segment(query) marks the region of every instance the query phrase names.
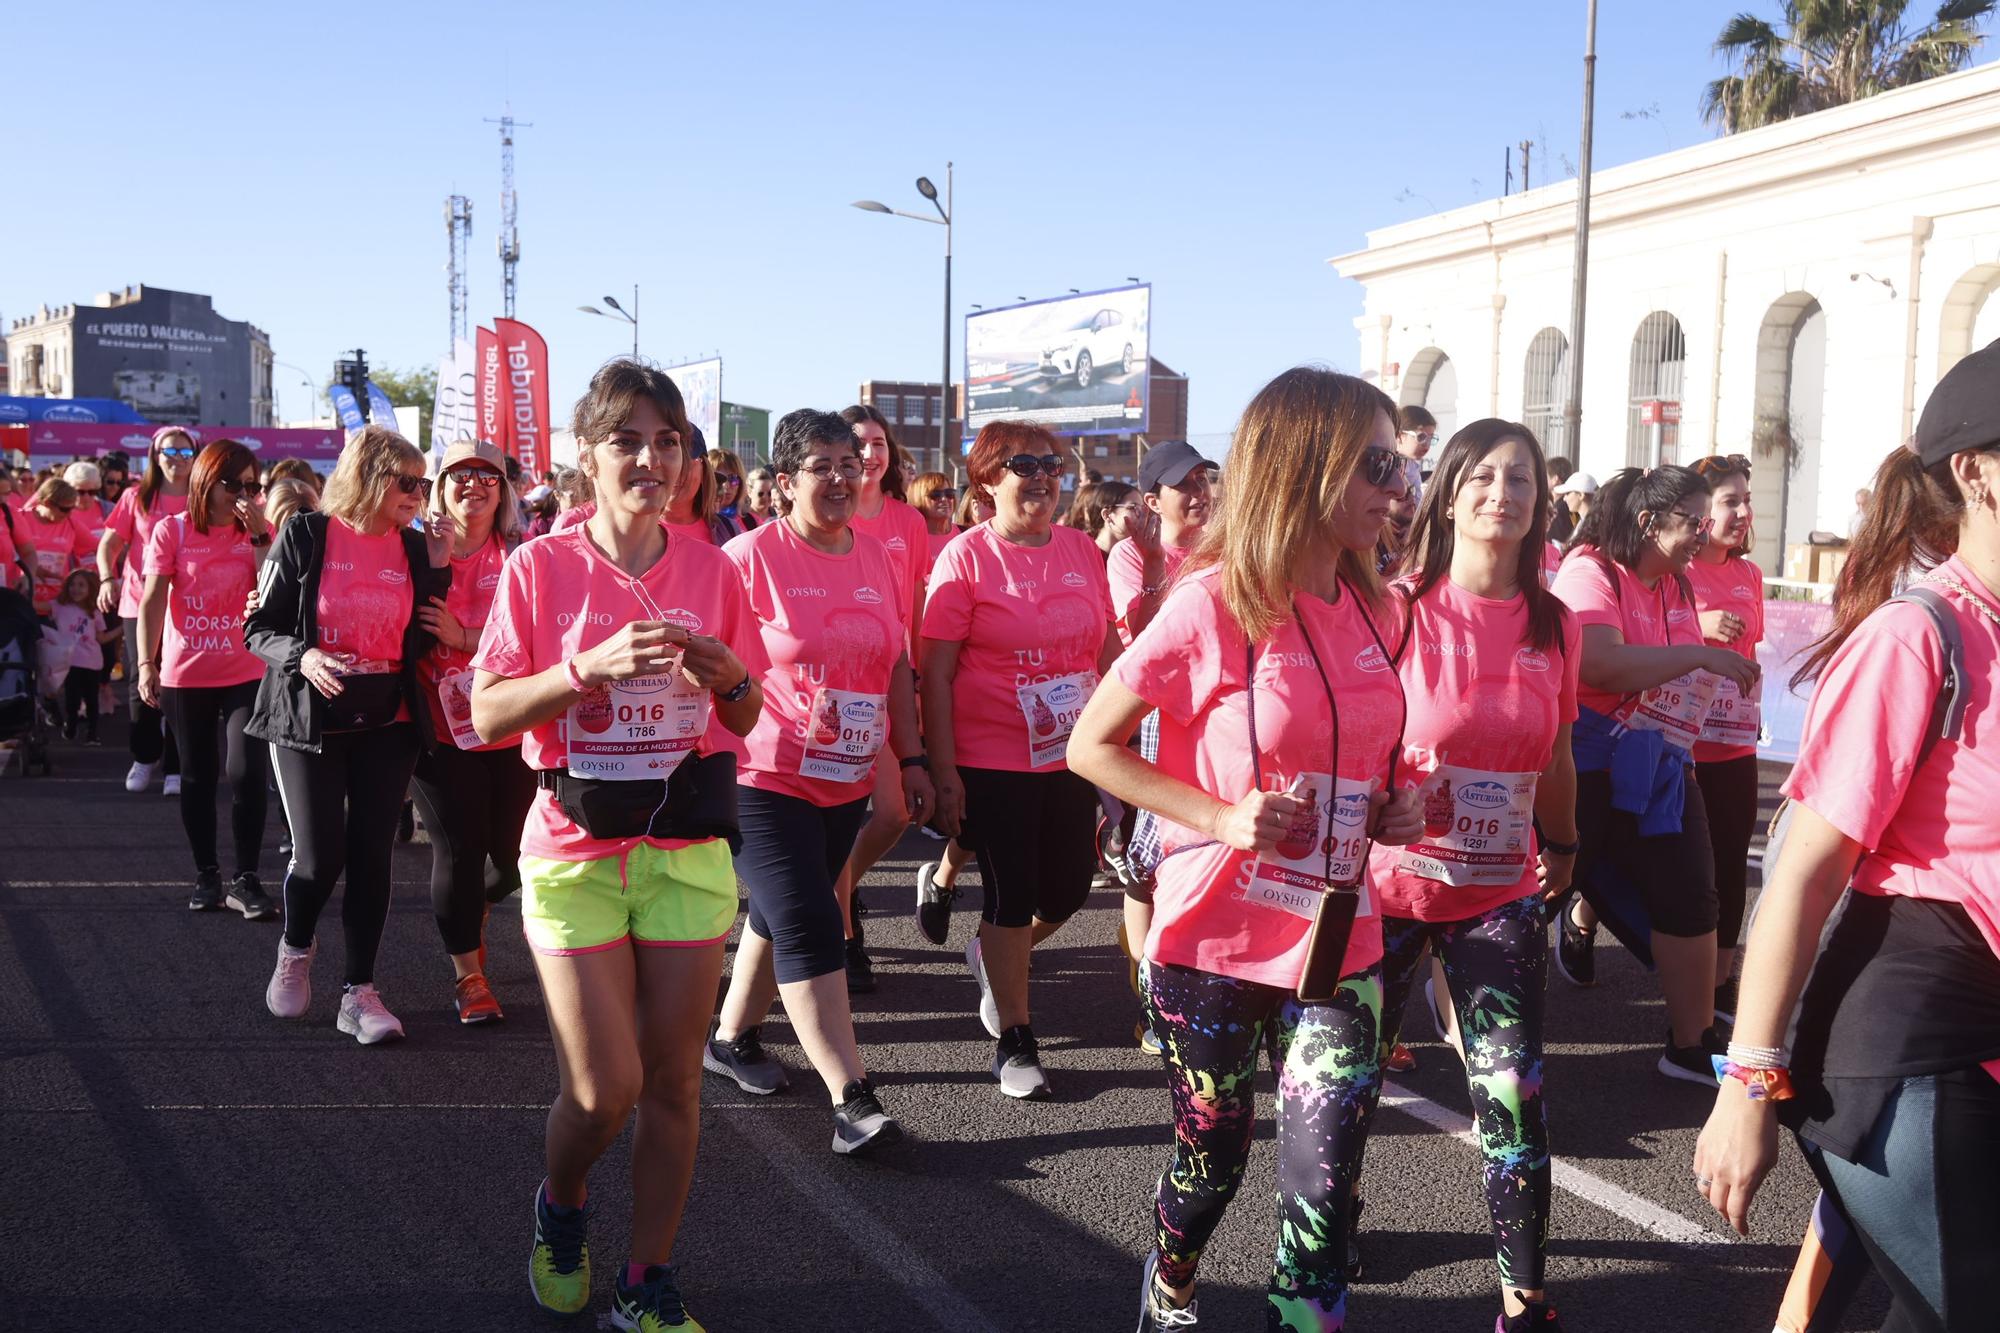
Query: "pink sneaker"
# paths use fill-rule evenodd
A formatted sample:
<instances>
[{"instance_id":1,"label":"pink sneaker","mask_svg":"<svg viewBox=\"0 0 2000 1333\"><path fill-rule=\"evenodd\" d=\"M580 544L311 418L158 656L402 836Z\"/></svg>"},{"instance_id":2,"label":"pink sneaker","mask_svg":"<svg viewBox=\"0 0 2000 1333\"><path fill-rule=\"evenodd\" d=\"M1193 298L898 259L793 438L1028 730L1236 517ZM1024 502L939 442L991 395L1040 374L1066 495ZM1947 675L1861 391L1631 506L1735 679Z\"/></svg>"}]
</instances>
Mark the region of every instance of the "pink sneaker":
<instances>
[{"instance_id":1,"label":"pink sneaker","mask_svg":"<svg viewBox=\"0 0 2000 1333\"><path fill-rule=\"evenodd\" d=\"M386 1040L402 1038L405 1034L402 1024L386 1007L373 984L364 984L349 987L343 994L337 1024L339 1031L354 1036L360 1044L375 1044Z\"/></svg>"},{"instance_id":2,"label":"pink sneaker","mask_svg":"<svg viewBox=\"0 0 2000 1333\"><path fill-rule=\"evenodd\" d=\"M303 950L292 948L280 936L277 963L267 989L266 998L267 1007L274 1016L287 1019L303 1018L309 1007L311 998L310 974L317 942Z\"/></svg>"}]
</instances>

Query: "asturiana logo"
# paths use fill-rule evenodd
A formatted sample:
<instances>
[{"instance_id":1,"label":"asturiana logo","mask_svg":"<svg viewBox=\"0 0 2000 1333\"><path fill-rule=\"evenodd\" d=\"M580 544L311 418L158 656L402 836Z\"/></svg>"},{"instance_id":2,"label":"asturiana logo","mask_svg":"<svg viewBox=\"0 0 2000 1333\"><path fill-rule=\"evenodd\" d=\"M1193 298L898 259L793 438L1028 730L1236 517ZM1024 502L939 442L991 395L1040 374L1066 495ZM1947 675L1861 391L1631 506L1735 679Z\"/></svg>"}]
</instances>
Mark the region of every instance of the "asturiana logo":
<instances>
[{"instance_id":1,"label":"asturiana logo","mask_svg":"<svg viewBox=\"0 0 2000 1333\"><path fill-rule=\"evenodd\" d=\"M1082 587L1086 585L1087 581L1083 575L1074 571L1068 571L1062 577L1062 581L1066 586L1075 587Z\"/></svg>"},{"instance_id":2,"label":"asturiana logo","mask_svg":"<svg viewBox=\"0 0 2000 1333\"><path fill-rule=\"evenodd\" d=\"M1381 672L1389 669L1388 657L1379 644L1371 644L1355 657L1354 664L1358 669L1368 672Z\"/></svg>"},{"instance_id":3,"label":"asturiana logo","mask_svg":"<svg viewBox=\"0 0 2000 1333\"><path fill-rule=\"evenodd\" d=\"M1368 794L1363 791L1339 794L1332 802L1332 817L1335 822L1347 826L1359 826L1367 815L1369 804Z\"/></svg>"},{"instance_id":4,"label":"asturiana logo","mask_svg":"<svg viewBox=\"0 0 2000 1333\"><path fill-rule=\"evenodd\" d=\"M1082 690L1073 681L1063 681L1054 685L1048 692L1048 701L1057 707L1065 708L1082 700Z\"/></svg>"},{"instance_id":5,"label":"asturiana logo","mask_svg":"<svg viewBox=\"0 0 2000 1333\"><path fill-rule=\"evenodd\" d=\"M1546 672L1550 666L1549 660L1545 654L1535 648L1522 648L1517 653L1517 662L1523 669L1536 672Z\"/></svg>"},{"instance_id":6,"label":"asturiana logo","mask_svg":"<svg viewBox=\"0 0 2000 1333\"><path fill-rule=\"evenodd\" d=\"M692 632L697 632L702 629L703 621L698 615L684 608L676 607L663 611L660 616L660 620Z\"/></svg>"},{"instance_id":7,"label":"asturiana logo","mask_svg":"<svg viewBox=\"0 0 2000 1333\"><path fill-rule=\"evenodd\" d=\"M1460 802L1477 808L1488 809L1502 808L1508 804L1508 791L1505 785L1490 779L1464 784L1457 790L1457 798Z\"/></svg>"},{"instance_id":8,"label":"asturiana logo","mask_svg":"<svg viewBox=\"0 0 2000 1333\"><path fill-rule=\"evenodd\" d=\"M876 605L881 603L883 599L882 594L871 586L863 585L855 589L853 595L856 602L868 605Z\"/></svg>"}]
</instances>

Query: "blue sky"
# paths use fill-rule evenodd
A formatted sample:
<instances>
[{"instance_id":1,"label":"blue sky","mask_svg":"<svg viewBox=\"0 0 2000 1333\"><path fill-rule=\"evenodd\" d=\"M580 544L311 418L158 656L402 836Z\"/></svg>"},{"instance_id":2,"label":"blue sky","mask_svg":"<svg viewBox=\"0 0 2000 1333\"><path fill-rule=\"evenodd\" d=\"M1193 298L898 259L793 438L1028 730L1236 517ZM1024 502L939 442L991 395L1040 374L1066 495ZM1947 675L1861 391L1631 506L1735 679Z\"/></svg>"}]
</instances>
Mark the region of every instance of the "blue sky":
<instances>
[{"instance_id":1,"label":"blue sky","mask_svg":"<svg viewBox=\"0 0 2000 1333\"><path fill-rule=\"evenodd\" d=\"M719 352L726 398L775 409L846 404L863 378L934 378L939 360L942 229L851 210L857 197L922 210L912 180L957 162L956 311L1144 278L1154 285L1154 355L1191 376L1191 432L1224 432L1263 380L1301 360L1352 366L1361 291L1324 265L1372 228L1499 193L1504 145L1528 137L1576 157L1584 1L1236 4L434 4L398 4L36 5L10 20L9 201L0 216L0 316L136 282L213 294L221 312L265 327L279 357L323 380L343 347L398 368L435 362L448 334L443 198L456 191L475 200L471 312L480 323L500 310L497 114L511 102L519 130L520 315L549 339L555 409L563 418L594 366L631 345L627 326L576 312L577 304L641 284L642 352L664 364ZM1728 14L1761 0L1600 6L1597 165L1614 165L1708 137L1695 112L1701 84L1722 72L1709 47ZM300 376L279 371L280 409L304 414Z\"/></svg>"}]
</instances>

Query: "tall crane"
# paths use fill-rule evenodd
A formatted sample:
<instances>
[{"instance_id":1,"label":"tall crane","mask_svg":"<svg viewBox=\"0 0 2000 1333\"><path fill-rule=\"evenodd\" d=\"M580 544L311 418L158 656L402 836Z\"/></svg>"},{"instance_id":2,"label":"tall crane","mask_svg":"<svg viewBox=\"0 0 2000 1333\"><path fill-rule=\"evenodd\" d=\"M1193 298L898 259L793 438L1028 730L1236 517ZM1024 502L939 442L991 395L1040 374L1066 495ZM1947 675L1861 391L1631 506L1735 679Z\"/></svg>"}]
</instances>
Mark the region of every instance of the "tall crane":
<instances>
[{"instance_id":1,"label":"tall crane","mask_svg":"<svg viewBox=\"0 0 2000 1333\"><path fill-rule=\"evenodd\" d=\"M486 122L500 125L502 173L501 208L501 230L497 240L497 248L503 271L503 315L511 320L514 316L517 283L516 274L520 253L517 225L517 196L514 177L514 132L517 127L530 129L532 122L516 122L509 109L501 118L486 118Z\"/></svg>"}]
</instances>

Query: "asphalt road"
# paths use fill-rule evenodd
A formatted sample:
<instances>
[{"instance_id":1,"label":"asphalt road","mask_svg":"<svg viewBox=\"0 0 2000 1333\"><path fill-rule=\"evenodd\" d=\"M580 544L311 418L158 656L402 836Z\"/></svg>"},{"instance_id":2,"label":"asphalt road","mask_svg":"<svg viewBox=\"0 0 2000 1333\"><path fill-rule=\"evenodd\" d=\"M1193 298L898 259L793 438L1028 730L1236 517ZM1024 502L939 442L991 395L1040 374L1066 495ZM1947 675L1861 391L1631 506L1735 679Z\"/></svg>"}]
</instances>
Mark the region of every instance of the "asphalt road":
<instances>
[{"instance_id":1,"label":"asphalt road","mask_svg":"<svg viewBox=\"0 0 2000 1333\"><path fill-rule=\"evenodd\" d=\"M529 1304L524 1272L544 1110L555 1083L545 1020L513 903L495 910L490 971L509 1021L483 1030L460 1027L427 901L428 847L404 848L379 984L410 1039L368 1050L334 1031L335 963L322 957L312 1018L281 1024L262 1008L277 927L186 911L187 860L173 799L123 792L122 728L112 723L103 750L60 745L55 778L0 777L0 1125L8 1166L0 1186L0 1329L543 1330L555 1326ZM828 1113L781 1017L766 1029L772 1050L794 1070L793 1094L755 1103L712 1078L706 1087L701 1163L677 1253L689 1306L714 1333L786 1329L1010 1331L1131 1328L1154 1179L1168 1156L1167 1101L1159 1068L1130 1041L1135 1013L1115 943L1118 900L1107 892L1036 954L1034 1007L1055 1101L1021 1106L997 1095L961 954L927 946L909 923L912 869L936 845L914 835L868 884L871 942L882 986L857 1004L862 1044L888 1103L913 1136L886 1159L861 1164L830 1155ZM1654 988L1623 953L1606 943L1594 992L1554 983L1546 1092L1559 1162L1550 1286L1570 1330L1769 1330L1814 1190L1790 1146L1758 1206L1753 1240L1733 1242L1692 1189L1687 1162L1711 1095L1652 1071L1664 1022ZM1369 1278L1350 1297L1351 1329L1490 1330L1496 1301L1475 1151L1423 1118L1462 1128L1468 1101L1448 1051L1419 1041L1420 1070L1402 1078L1375 1126L1365 1184ZM1271 1131L1264 1125L1247 1182L1202 1267L1203 1328L1258 1329L1273 1237ZM622 1139L595 1173L598 1312L623 1249L630 1161ZM1874 1328L1883 1300L1871 1289L1850 1327ZM275 823L265 867L276 880ZM1406 1031L1429 1035L1415 1008ZM957 917L955 945L976 918Z\"/></svg>"}]
</instances>

